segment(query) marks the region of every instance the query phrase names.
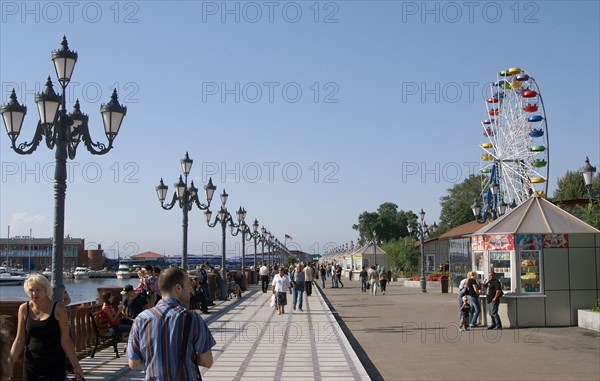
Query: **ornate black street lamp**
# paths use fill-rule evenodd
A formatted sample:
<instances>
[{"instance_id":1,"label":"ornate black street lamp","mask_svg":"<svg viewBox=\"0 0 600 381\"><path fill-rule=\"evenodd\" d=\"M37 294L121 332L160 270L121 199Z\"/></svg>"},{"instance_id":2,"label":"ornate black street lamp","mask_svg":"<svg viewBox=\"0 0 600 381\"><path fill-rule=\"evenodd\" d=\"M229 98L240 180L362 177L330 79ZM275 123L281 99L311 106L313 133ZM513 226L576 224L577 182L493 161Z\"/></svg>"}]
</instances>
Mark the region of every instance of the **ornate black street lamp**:
<instances>
[{"instance_id":1,"label":"ornate black street lamp","mask_svg":"<svg viewBox=\"0 0 600 381\"><path fill-rule=\"evenodd\" d=\"M113 92L109 102L100 106L106 136L108 140L108 146L99 142L93 142L89 132L88 115L81 113L78 99L71 113L67 113L66 104L66 89L70 81L78 57L77 53L69 49L67 39L63 37L60 49L52 52L52 59L62 91L61 96L55 93L52 82L49 76L42 93L34 95L40 117L32 141L17 145L16 141L20 133L27 107L19 104L14 88L11 94L9 102L0 108L1 114L14 151L22 155L32 154L43 139L49 149L55 149L55 167L54 182L55 196L52 262L52 277L53 297L55 301L62 301L64 292L63 275L65 200L67 172L66 165L67 158L74 160L79 142L83 141L88 151L94 155L104 155L113 148L113 142L118 133L128 108L119 104L116 88Z\"/></svg>"},{"instance_id":2,"label":"ornate black street lamp","mask_svg":"<svg viewBox=\"0 0 600 381\"><path fill-rule=\"evenodd\" d=\"M261 229L260 237L259 237L261 244L261 260L262 264L266 264L265 259L265 255L264 248L266 241L266 237L267 232L264 226L262 226Z\"/></svg>"},{"instance_id":3,"label":"ornate black street lamp","mask_svg":"<svg viewBox=\"0 0 600 381\"><path fill-rule=\"evenodd\" d=\"M494 220L504 215L507 208L513 209L517 206L514 199L509 206L503 199L500 199L499 190L499 183L495 183L490 186L491 202L483 203L483 208L477 200L471 205L471 209L478 223L483 223L489 220Z\"/></svg>"},{"instance_id":4,"label":"ornate black street lamp","mask_svg":"<svg viewBox=\"0 0 600 381\"><path fill-rule=\"evenodd\" d=\"M372 231L373 241L374 260L374 265L377 266L377 262L376 258L377 253L376 246L376 231Z\"/></svg>"},{"instance_id":5,"label":"ornate black street lamp","mask_svg":"<svg viewBox=\"0 0 600 381\"><path fill-rule=\"evenodd\" d=\"M273 248L274 240L274 236L270 231L268 232L267 233L267 242L266 240L268 252L269 262L272 265L274 265L273 256Z\"/></svg>"},{"instance_id":6,"label":"ornate black street lamp","mask_svg":"<svg viewBox=\"0 0 600 381\"><path fill-rule=\"evenodd\" d=\"M430 230L428 226L424 221L425 217L425 213L422 208L419 214L421 220L417 222L416 226L408 225L409 234L411 234L420 240L421 271L420 284L422 293L427 293L426 287L425 266L424 243L424 238L430 235ZM431 228L433 232L438 225L434 223Z\"/></svg>"},{"instance_id":7,"label":"ornate black street lamp","mask_svg":"<svg viewBox=\"0 0 600 381\"><path fill-rule=\"evenodd\" d=\"M283 262L281 256L281 249L280 251L281 246L280 241L279 242L278 238L274 238L273 251L274 258L274 262L281 264L283 264Z\"/></svg>"},{"instance_id":8,"label":"ornate black street lamp","mask_svg":"<svg viewBox=\"0 0 600 381\"><path fill-rule=\"evenodd\" d=\"M179 180L175 185L175 191L173 195L172 200L169 204L164 204L168 191L168 186L166 186L161 178L159 185L155 187L162 209L168 210L172 209L177 203L183 212L183 217L182 226L183 230L182 253L182 263L181 265L184 270L188 270L188 213L195 205L201 210L206 210L210 206L216 187L212 183L212 179L209 178L208 184L204 186L207 202L206 204L201 204L199 200L198 190L192 181L188 188L188 176L191 170L193 160L189 158L188 152L186 152L185 157L180 161L184 177L179 176Z\"/></svg>"},{"instance_id":9,"label":"ornate black street lamp","mask_svg":"<svg viewBox=\"0 0 600 381\"><path fill-rule=\"evenodd\" d=\"M227 300L227 277L226 254L226 228L228 224L235 225L231 215L225 207L228 197L228 195L224 189L220 196L222 205L213 222L211 224L212 212L209 208L204 212L207 225L212 228L219 224L221 225L222 231L222 247L221 270L221 274L222 278L220 288L221 286L221 300ZM240 218L240 212L242 211L241 207L238 211L238 221Z\"/></svg>"},{"instance_id":10,"label":"ornate black street lamp","mask_svg":"<svg viewBox=\"0 0 600 381\"><path fill-rule=\"evenodd\" d=\"M259 224L257 220L258 219L255 219L253 225L252 224L253 229L251 233L250 232L250 236L254 241L254 262L255 270L257 267L257 242L260 236L259 228Z\"/></svg>"},{"instance_id":11,"label":"ornate black street lamp","mask_svg":"<svg viewBox=\"0 0 600 381\"><path fill-rule=\"evenodd\" d=\"M583 175L586 188L587 188L589 198L592 199L594 196L592 189L594 173L596 172L596 167L592 166L589 161L589 159L586 155L586 159L584 165L580 170L579 172Z\"/></svg>"},{"instance_id":12,"label":"ornate black street lamp","mask_svg":"<svg viewBox=\"0 0 600 381\"><path fill-rule=\"evenodd\" d=\"M246 272L245 251L245 247L246 241L252 241L252 234L249 227L245 222L245 218L247 213L244 208L240 207L237 213L238 225L230 223L231 235L236 236L241 233L242 241L242 250L241 269L242 289L246 290L247 286ZM253 225L256 230L258 229L258 224L256 220L254 225ZM248 235L248 238L245 236Z\"/></svg>"}]
</instances>

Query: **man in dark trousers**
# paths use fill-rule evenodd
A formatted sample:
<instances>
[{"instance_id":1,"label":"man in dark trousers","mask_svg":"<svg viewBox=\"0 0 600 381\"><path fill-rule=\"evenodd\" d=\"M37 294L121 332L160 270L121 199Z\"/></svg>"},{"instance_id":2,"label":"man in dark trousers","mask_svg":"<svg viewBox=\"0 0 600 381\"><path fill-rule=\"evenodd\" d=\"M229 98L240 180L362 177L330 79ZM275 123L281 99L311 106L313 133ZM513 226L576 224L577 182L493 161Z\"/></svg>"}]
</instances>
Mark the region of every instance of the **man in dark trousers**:
<instances>
[{"instance_id":1,"label":"man in dark trousers","mask_svg":"<svg viewBox=\"0 0 600 381\"><path fill-rule=\"evenodd\" d=\"M498 311L500 300L503 293L501 284L496 278L495 272L491 271L488 274L488 280L486 284L487 288L486 300L488 308L492 322L488 329L494 329L498 330L502 329L502 326Z\"/></svg>"}]
</instances>

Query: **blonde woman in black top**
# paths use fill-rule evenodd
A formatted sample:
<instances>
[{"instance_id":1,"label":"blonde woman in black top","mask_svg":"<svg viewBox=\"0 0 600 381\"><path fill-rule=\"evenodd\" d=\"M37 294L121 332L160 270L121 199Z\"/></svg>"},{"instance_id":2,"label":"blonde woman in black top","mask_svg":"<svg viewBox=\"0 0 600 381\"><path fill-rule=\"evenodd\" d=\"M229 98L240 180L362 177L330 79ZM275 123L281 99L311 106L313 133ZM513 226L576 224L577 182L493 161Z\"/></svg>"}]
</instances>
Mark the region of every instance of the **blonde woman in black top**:
<instances>
[{"instance_id":1,"label":"blonde woman in black top","mask_svg":"<svg viewBox=\"0 0 600 381\"><path fill-rule=\"evenodd\" d=\"M24 290L31 300L21 305L18 311L18 321L17 334L10 353L9 360L12 367L16 361L24 352L23 377L25 381L33 380L64 381L66 373L66 357L74 367L74 374L77 379L82 379L84 375L69 335L68 314L63 304L51 300L52 290L50 283L43 274L31 274L24 283Z\"/></svg>"}]
</instances>

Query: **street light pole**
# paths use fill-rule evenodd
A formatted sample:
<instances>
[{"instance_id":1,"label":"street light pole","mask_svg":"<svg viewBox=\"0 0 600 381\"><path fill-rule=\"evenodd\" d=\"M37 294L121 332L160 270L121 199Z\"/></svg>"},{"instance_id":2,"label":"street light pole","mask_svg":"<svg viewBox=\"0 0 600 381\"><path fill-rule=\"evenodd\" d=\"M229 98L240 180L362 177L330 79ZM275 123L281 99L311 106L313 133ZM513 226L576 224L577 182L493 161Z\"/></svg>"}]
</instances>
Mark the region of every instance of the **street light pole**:
<instances>
[{"instance_id":1,"label":"street light pole","mask_svg":"<svg viewBox=\"0 0 600 381\"><path fill-rule=\"evenodd\" d=\"M219 224L221 225L222 233L222 247L221 270L221 291L220 300L227 300L227 287L228 289L227 280L226 255L226 228L228 223L234 225L231 215L227 210L225 206L228 198L225 188L220 196L222 205L217 215L216 214L215 219L211 224L212 213L208 207L204 213L207 225L212 228Z\"/></svg>"},{"instance_id":2,"label":"street light pole","mask_svg":"<svg viewBox=\"0 0 600 381\"><path fill-rule=\"evenodd\" d=\"M269 263L272 265L274 265L273 258L273 254L272 250L273 244L273 238L274 236L269 232L267 233L268 237L267 242L268 251Z\"/></svg>"},{"instance_id":3,"label":"street light pole","mask_svg":"<svg viewBox=\"0 0 600 381\"><path fill-rule=\"evenodd\" d=\"M230 222L231 235L236 236L241 233L242 241L242 259L241 264L242 288L244 291L247 287L246 271L245 256L245 251L246 235L249 234L248 241L252 240L252 233L250 233L248 225L245 222L245 218L247 213L244 208L240 207L237 213L238 225L234 225L234 224ZM257 228L257 221L255 221L256 225Z\"/></svg>"},{"instance_id":4,"label":"street light pole","mask_svg":"<svg viewBox=\"0 0 600 381\"><path fill-rule=\"evenodd\" d=\"M82 141L92 155L104 155L113 148L113 142L119 131L128 108L119 104L116 88L112 93L111 100L106 104L102 104L100 109L103 119L105 134L108 140L108 145L93 141L89 132L88 115L81 113L79 101L76 101L72 112L67 114L66 103L66 89L70 81L78 57L77 53L69 49L67 39L63 36L60 49L52 52L52 57L58 81L61 85L62 95L56 94L49 76L42 93L35 94L35 100L40 118L33 139L29 142L16 144L27 110L26 106L20 105L14 89L11 94L9 103L0 107L0 113L11 142L11 148L20 155L32 154L43 139L50 150L55 149L54 197L55 201L54 210L52 264L52 277L53 299L58 302L62 301L64 293L63 272L65 206L67 170L66 166L67 158L74 160L78 144Z\"/></svg>"},{"instance_id":5,"label":"street light pole","mask_svg":"<svg viewBox=\"0 0 600 381\"><path fill-rule=\"evenodd\" d=\"M262 226L261 231L260 239L261 243L261 256L262 264L266 264L265 259L265 254L264 249L266 238L266 230L264 226Z\"/></svg>"},{"instance_id":6,"label":"street light pole","mask_svg":"<svg viewBox=\"0 0 600 381\"><path fill-rule=\"evenodd\" d=\"M425 264L424 241L425 237L430 235L430 231L428 225L424 222L425 217L425 213L422 208L419 214L420 219L417 223L416 226L408 225L408 232L416 237L420 242L421 271L420 282L421 289L422 293L427 293L426 286L427 283L425 273ZM432 232L437 226L435 221L431 228Z\"/></svg>"},{"instance_id":7,"label":"street light pole","mask_svg":"<svg viewBox=\"0 0 600 381\"><path fill-rule=\"evenodd\" d=\"M373 238L373 242L374 256L374 264L377 268L376 251L376 233L374 230L372 234Z\"/></svg>"},{"instance_id":8,"label":"street light pole","mask_svg":"<svg viewBox=\"0 0 600 381\"><path fill-rule=\"evenodd\" d=\"M207 202L206 204L201 204L199 200L198 191L192 180L188 188L188 176L191 170L193 164L193 160L189 158L188 152L186 152L185 157L180 160L184 177L179 176L179 180L175 185L175 191L173 195L172 200L169 204L164 204L168 191L168 186L166 186L161 178L159 185L155 187L161 207L165 210L169 210L173 208L177 202L183 213L182 220L182 228L183 232L182 243L182 262L181 267L187 271L188 265L188 213L195 204L199 210L207 210L209 207L216 189L210 177L208 183L204 186Z\"/></svg>"},{"instance_id":9,"label":"street light pole","mask_svg":"<svg viewBox=\"0 0 600 381\"><path fill-rule=\"evenodd\" d=\"M254 265L256 272L257 264L257 240L259 236L258 228L259 226L257 219L255 219L253 225L253 231L251 234L251 236L254 241Z\"/></svg>"}]
</instances>

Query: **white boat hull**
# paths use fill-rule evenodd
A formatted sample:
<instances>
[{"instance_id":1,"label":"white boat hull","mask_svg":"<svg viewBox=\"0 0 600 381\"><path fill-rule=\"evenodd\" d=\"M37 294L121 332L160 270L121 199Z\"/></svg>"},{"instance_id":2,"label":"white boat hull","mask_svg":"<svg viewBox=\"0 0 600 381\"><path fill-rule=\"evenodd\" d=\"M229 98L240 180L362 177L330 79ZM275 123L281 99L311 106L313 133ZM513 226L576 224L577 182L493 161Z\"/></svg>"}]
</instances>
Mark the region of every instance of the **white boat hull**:
<instances>
[{"instance_id":1,"label":"white boat hull","mask_svg":"<svg viewBox=\"0 0 600 381\"><path fill-rule=\"evenodd\" d=\"M128 272L123 272L118 271L116 274L117 279L130 279L131 277L131 273L127 271Z\"/></svg>"},{"instance_id":2,"label":"white boat hull","mask_svg":"<svg viewBox=\"0 0 600 381\"><path fill-rule=\"evenodd\" d=\"M24 279L19 278L15 278L7 277L5 278L0 278L0 286L8 286L21 285L24 283Z\"/></svg>"}]
</instances>

